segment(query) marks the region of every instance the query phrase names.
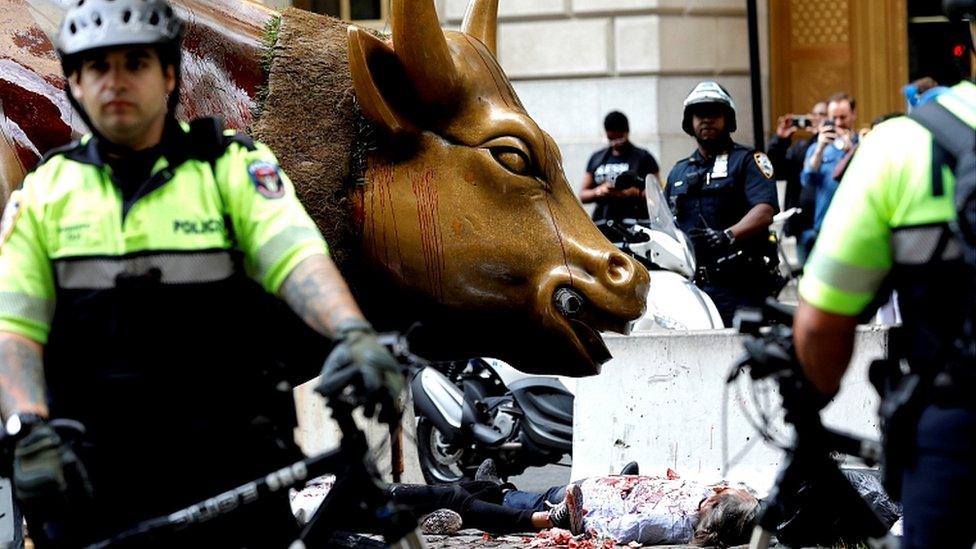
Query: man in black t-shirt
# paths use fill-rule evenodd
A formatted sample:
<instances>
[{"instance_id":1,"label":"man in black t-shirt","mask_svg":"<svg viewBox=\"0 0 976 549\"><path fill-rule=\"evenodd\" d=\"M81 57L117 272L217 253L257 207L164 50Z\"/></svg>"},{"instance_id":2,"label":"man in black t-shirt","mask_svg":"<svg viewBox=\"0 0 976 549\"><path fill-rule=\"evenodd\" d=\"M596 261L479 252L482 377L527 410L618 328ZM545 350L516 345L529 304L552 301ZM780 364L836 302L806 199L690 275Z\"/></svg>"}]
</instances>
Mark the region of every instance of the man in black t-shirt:
<instances>
[{"instance_id":1,"label":"man in black t-shirt","mask_svg":"<svg viewBox=\"0 0 976 549\"><path fill-rule=\"evenodd\" d=\"M604 124L609 146L593 154L588 162L580 196L582 203L597 203L592 216L594 221L609 219L620 220L626 218L646 219L648 215L644 191L644 177L650 173L659 179L659 167L654 157L646 150L635 146L629 140L629 123L626 115L614 110L606 116ZM615 185L617 176L628 170L636 172L640 177L640 185L622 188Z\"/></svg>"}]
</instances>

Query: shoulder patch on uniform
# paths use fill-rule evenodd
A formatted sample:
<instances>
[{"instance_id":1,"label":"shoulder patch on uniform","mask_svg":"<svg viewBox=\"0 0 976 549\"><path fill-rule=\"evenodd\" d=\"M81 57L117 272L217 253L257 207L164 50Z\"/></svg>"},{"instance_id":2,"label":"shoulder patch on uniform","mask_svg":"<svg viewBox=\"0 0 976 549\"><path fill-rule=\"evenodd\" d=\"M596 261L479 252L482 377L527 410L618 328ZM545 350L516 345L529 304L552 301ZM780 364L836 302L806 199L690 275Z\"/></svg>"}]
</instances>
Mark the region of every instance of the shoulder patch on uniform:
<instances>
[{"instance_id":1,"label":"shoulder patch on uniform","mask_svg":"<svg viewBox=\"0 0 976 549\"><path fill-rule=\"evenodd\" d=\"M281 198L284 194L285 188L280 176L280 172L279 167L276 163L265 160L254 160L248 166L248 173L257 191L266 198L272 199Z\"/></svg>"},{"instance_id":2,"label":"shoulder patch on uniform","mask_svg":"<svg viewBox=\"0 0 976 549\"><path fill-rule=\"evenodd\" d=\"M763 175L768 179L773 179L774 175L774 170L772 162L767 155L761 152L755 152L753 156L755 163Z\"/></svg>"},{"instance_id":3,"label":"shoulder patch on uniform","mask_svg":"<svg viewBox=\"0 0 976 549\"><path fill-rule=\"evenodd\" d=\"M18 189L10 195L0 220L0 250L6 242L13 231L14 226L21 213L23 203L22 194Z\"/></svg>"}]
</instances>

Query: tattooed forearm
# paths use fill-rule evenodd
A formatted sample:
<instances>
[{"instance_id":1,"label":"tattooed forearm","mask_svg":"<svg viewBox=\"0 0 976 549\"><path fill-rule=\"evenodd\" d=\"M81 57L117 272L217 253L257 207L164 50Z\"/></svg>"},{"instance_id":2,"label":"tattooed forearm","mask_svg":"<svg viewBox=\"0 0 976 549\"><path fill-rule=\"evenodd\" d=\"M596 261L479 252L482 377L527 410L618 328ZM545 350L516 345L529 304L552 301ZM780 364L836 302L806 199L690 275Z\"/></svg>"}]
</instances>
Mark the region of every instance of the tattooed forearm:
<instances>
[{"instance_id":1,"label":"tattooed forearm","mask_svg":"<svg viewBox=\"0 0 976 549\"><path fill-rule=\"evenodd\" d=\"M330 337L334 336L334 329L338 322L346 318L362 318L362 315L343 278L331 259L324 255L315 255L301 262L286 279L281 288L281 296L290 307L313 329L322 334Z\"/></svg>"},{"instance_id":2,"label":"tattooed forearm","mask_svg":"<svg viewBox=\"0 0 976 549\"><path fill-rule=\"evenodd\" d=\"M45 386L41 346L37 343L21 336L9 333L0 333L0 410L5 418L14 412L31 412L46 416L48 412L45 396Z\"/></svg>"}]
</instances>

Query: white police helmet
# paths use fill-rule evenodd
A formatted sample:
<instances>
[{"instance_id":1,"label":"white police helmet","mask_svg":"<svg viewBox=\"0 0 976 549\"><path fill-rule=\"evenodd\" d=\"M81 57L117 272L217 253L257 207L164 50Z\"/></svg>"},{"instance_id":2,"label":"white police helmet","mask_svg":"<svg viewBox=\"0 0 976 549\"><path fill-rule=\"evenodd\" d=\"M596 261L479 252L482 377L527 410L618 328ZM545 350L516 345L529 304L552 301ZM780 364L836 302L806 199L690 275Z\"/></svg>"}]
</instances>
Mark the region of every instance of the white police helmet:
<instances>
[{"instance_id":1,"label":"white police helmet","mask_svg":"<svg viewBox=\"0 0 976 549\"><path fill-rule=\"evenodd\" d=\"M728 91L715 81L703 81L698 84L687 97L683 104L684 110L683 114L682 129L688 134L693 136L694 132L690 108L696 105L707 104L716 104L724 106L726 110L726 130L730 133L735 132L737 127L736 120L736 108L735 103Z\"/></svg>"},{"instance_id":2,"label":"white police helmet","mask_svg":"<svg viewBox=\"0 0 976 549\"><path fill-rule=\"evenodd\" d=\"M77 0L65 15L57 40L57 48L62 60L69 56L105 47L147 45L179 45L184 25L166 0Z\"/></svg>"}]
</instances>

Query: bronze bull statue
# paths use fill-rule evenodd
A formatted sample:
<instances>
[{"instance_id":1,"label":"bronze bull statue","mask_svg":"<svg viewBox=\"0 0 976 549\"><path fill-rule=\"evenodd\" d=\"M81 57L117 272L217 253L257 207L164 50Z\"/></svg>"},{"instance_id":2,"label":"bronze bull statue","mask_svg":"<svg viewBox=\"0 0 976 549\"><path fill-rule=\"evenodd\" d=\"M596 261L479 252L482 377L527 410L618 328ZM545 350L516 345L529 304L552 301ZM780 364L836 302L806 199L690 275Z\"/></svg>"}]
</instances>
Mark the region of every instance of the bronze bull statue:
<instances>
[{"instance_id":1,"label":"bronze bull statue","mask_svg":"<svg viewBox=\"0 0 976 549\"><path fill-rule=\"evenodd\" d=\"M497 0L473 0L459 32L441 31L432 0L393 0L391 40L331 18L293 9L280 13L240 0L177 0L189 27L185 39L180 114L184 119L218 112L229 126L249 131L272 147L331 246L333 255L369 316L380 330L421 326L413 333L421 351L434 358L494 356L528 372L593 375L610 356L599 331L622 331L643 312L649 277L645 269L613 247L591 223L566 180L556 144L528 115L495 58ZM47 149L66 143L84 130L65 99L63 78L50 38L57 29L60 8L46 0L0 0L0 175L7 190L16 187Z\"/></svg>"}]
</instances>

